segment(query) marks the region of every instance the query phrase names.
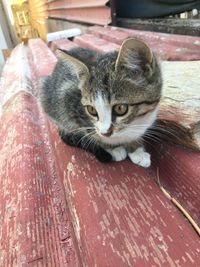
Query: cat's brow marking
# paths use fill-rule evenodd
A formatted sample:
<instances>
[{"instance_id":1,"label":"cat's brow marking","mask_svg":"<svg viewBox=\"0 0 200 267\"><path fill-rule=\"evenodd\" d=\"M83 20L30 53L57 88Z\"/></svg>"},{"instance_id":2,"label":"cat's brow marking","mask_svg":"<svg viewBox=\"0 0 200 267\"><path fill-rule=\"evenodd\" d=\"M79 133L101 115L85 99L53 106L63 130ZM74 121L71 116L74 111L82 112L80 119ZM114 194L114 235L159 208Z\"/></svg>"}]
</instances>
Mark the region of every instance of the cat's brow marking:
<instances>
[{"instance_id":1,"label":"cat's brow marking","mask_svg":"<svg viewBox=\"0 0 200 267\"><path fill-rule=\"evenodd\" d=\"M159 102L159 99L158 99L154 101L144 101L136 103L131 104L131 106L138 105L144 105L142 104L150 105L155 104Z\"/></svg>"}]
</instances>

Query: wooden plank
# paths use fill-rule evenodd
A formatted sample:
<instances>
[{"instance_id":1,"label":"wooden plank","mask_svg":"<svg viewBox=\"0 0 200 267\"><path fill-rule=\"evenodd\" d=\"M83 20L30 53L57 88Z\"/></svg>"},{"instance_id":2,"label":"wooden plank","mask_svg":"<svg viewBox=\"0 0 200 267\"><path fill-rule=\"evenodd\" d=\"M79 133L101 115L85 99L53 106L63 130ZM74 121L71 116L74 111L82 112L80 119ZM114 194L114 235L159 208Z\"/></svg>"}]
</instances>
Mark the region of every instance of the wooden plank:
<instances>
[{"instance_id":1,"label":"wooden plank","mask_svg":"<svg viewBox=\"0 0 200 267\"><path fill-rule=\"evenodd\" d=\"M189 151L179 147L172 145L155 142L150 145L149 144L149 150L151 154L152 158L152 166L156 172L156 178L157 183L164 187L170 194L174 198L179 202L192 217L200 227L200 198L198 197L200 188L200 152Z\"/></svg>"},{"instance_id":2,"label":"wooden plank","mask_svg":"<svg viewBox=\"0 0 200 267\"><path fill-rule=\"evenodd\" d=\"M156 55L163 60L177 61L200 60L200 37L196 37L180 35L176 35L161 33L152 32L127 29L107 26L107 27L95 26L88 28L88 32L98 37L108 41L112 43L115 43L119 45L127 38L133 37L141 39L147 43L153 50Z\"/></svg>"},{"instance_id":3,"label":"wooden plank","mask_svg":"<svg viewBox=\"0 0 200 267\"><path fill-rule=\"evenodd\" d=\"M200 36L200 20L198 19L140 19L119 18L118 17L117 26L127 28L139 30L145 30L155 32L162 32L174 34L179 34L195 36Z\"/></svg>"},{"instance_id":4,"label":"wooden plank","mask_svg":"<svg viewBox=\"0 0 200 267\"><path fill-rule=\"evenodd\" d=\"M28 47L20 46L15 49L4 70L1 88L1 92L3 103L3 112L1 117L0 148L0 213L1 217L0 232L2 239L1 245L0 266L6 266L71 266L75 267L82 266L139 266L179 266L184 267L200 265L199 251L200 243L199 237L185 218L164 195L155 181L156 176L153 168L148 171L132 164L129 160L118 163L114 162L106 165L99 162L91 155L85 151L65 145L58 135L56 126L48 123L35 96L39 93L37 81L40 77L50 74L56 62L56 58L40 39L29 40ZM185 152L179 165L179 157L178 150L175 146L172 150L165 150L168 157L176 151L176 164L170 164L171 172L179 178L185 175L184 180L186 188L180 187L181 191L191 187L199 187L199 180L197 174L199 163L199 157L190 162L191 179L195 178L196 183L191 183L185 169L181 172L182 165L187 168L189 154ZM197 190L192 189L189 194L181 195L189 197L195 210L194 216L196 220L198 203L194 203ZM156 161L156 156L152 152L154 169L166 163ZM159 150L162 155L160 147L156 146L155 151ZM161 174L164 178L165 168Z\"/></svg>"},{"instance_id":5,"label":"wooden plank","mask_svg":"<svg viewBox=\"0 0 200 267\"><path fill-rule=\"evenodd\" d=\"M110 8L106 6L102 6L100 7L81 8L71 9L62 9L48 10L48 17L51 18L65 19L68 20L80 22L91 24L107 25L107 24L111 23L111 15Z\"/></svg>"},{"instance_id":6,"label":"wooden plank","mask_svg":"<svg viewBox=\"0 0 200 267\"><path fill-rule=\"evenodd\" d=\"M157 179L152 168L149 172L141 168L136 166L127 160L119 163L113 163L106 165L98 162L93 156L82 150L70 147L62 143L58 136L56 127L51 124L51 137L56 148L56 157L60 163L60 167L63 172L62 177L68 203L77 241L80 251L81 258L84 266L122 266L126 267L131 266L175 266L179 264L183 267L194 266L199 263L198 249L200 245L199 238L180 212L169 202L160 190L154 179ZM171 165L173 173L178 165ZM191 194L195 193L191 189Z\"/></svg>"},{"instance_id":7,"label":"wooden plank","mask_svg":"<svg viewBox=\"0 0 200 267\"><path fill-rule=\"evenodd\" d=\"M170 131L169 137L164 140L169 141L176 141L175 137L177 137L178 141L181 140L181 145L185 140L186 146L191 145L191 136L186 130L188 126L181 127L181 134L177 132L177 127L170 123L170 129L166 129L166 122L165 120L164 130L159 135L154 137L154 143L151 139L146 141L152 156L152 166L155 171L159 170L159 175L156 174L155 180L167 189L167 190L172 196L174 198L178 200L189 214L194 218L196 222L200 225L199 208L199 202L196 197L198 193L199 183L199 167L200 154L198 153L178 148L173 145L171 146L163 142L163 132L166 138L166 132ZM76 40L79 44L101 52L105 50L106 47L110 46L110 52L112 49L112 43L108 42L104 43L100 40L95 38L90 35L82 35ZM169 68L176 78L185 74L181 67L178 68L180 75L176 72L177 67L176 63L182 66L182 62L164 62ZM180 46L180 35L178 40L176 36L165 34L163 34L159 37L169 42L174 42L174 48L176 44ZM192 72L192 77L184 77L192 81L198 69L198 61L194 62L186 62L186 67L190 69L190 65L194 63L195 67L191 67L190 75ZM124 32L120 35L117 28L114 28L114 32L117 40L124 38ZM166 66L164 66L165 71L164 76L165 83L167 87L168 77L170 80L170 75L166 70ZM146 32L146 38L156 38L155 33L149 33L149 37ZM100 27L91 27L96 28L103 34L106 32L104 27L101 31ZM198 89L198 85L193 81L194 88ZM191 37L189 37L183 40L187 43ZM164 92L169 92L167 88L164 88ZM187 83L183 80L184 86ZM199 95L198 94L198 90L194 91ZM113 37L113 33L109 35ZM177 79L174 79L175 84ZM175 66L174 69L171 65ZM181 44L185 46L185 43ZM160 127L164 125L159 125Z\"/></svg>"},{"instance_id":8,"label":"wooden plank","mask_svg":"<svg viewBox=\"0 0 200 267\"><path fill-rule=\"evenodd\" d=\"M4 267L13 266L67 266L76 267L80 266L78 258L73 241L73 231L70 224L64 192L59 177L58 163L54 158L55 153L52 148L49 142L46 118L35 96L38 90L37 82L39 77L51 72L52 66L55 62L55 57L40 40L36 39L33 45L28 47L19 44L13 51L3 70L0 87L0 101L2 110L0 124L0 235L1 239L0 246L0 266ZM37 53L38 59L30 51L30 47L35 48L35 53L42 52L42 56ZM49 62L42 67L38 68L41 65L41 60Z\"/></svg>"},{"instance_id":9,"label":"wooden plank","mask_svg":"<svg viewBox=\"0 0 200 267\"><path fill-rule=\"evenodd\" d=\"M75 37L74 42L80 46L84 48L90 48L96 51L101 53L105 53L114 51L118 50L120 46L116 44L103 39L90 34L86 34L79 36Z\"/></svg>"},{"instance_id":10,"label":"wooden plank","mask_svg":"<svg viewBox=\"0 0 200 267\"><path fill-rule=\"evenodd\" d=\"M162 67L164 84L163 91L163 97L160 105L159 118L158 124L160 125L160 129L161 137L167 137L168 141L172 141L174 142L196 150L200 150L200 90L199 92L200 84L199 74L200 66L200 61L174 62L169 62L165 61L167 62L162 62Z\"/></svg>"}]
</instances>

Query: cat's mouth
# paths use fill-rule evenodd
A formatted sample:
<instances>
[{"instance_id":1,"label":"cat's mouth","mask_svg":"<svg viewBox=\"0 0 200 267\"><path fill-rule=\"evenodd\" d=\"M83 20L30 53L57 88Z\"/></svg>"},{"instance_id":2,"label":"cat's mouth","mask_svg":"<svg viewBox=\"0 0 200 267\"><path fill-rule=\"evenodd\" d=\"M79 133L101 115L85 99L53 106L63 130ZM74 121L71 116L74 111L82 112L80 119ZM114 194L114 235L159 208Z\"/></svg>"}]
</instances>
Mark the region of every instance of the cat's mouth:
<instances>
[{"instance_id":1,"label":"cat's mouth","mask_svg":"<svg viewBox=\"0 0 200 267\"><path fill-rule=\"evenodd\" d=\"M107 132L102 134L101 132L96 129L96 138L100 141L104 143L115 145L116 144L126 144L126 143L138 140L145 132L148 127L146 126L148 125L140 125L142 126L137 125L137 127L133 125L130 124L129 126L125 127L113 128L112 131Z\"/></svg>"},{"instance_id":2,"label":"cat's mouth","mask_svg":"<svg viewBox=\"0 0 200 267\"><path fill-rule=\"evenodd\" d=\"M128 142L128 141L132 141L133 139L132 137L128 136L123 136L119 134L121 133L113 131L115 132L112 132L112 134L106 135L105 134L103 135L100 133L96 133L96 137L100 142L110 145L115 145L124 144Z\"/></svg>"},{"instance_id":3,"label":"cat's mouth","mask_svg":"<svg viewBox=\"0 0 200 267\"><path fill-rule=\"evenodd\" d=\"M108 130L108 131L104 133L100 132L97 128L96 131L96 133L99 138L103 141L108 141L114 138L118 137L118 135L123 128L118 129L112 128Z\"/></svg>"},{"instance_id":4,"label":"cat's mouth","mask_svg":"<svg viewBox=\"0 0 200 267\"><path fill-rule=\"evenodd\" d=\"M113 137L116 137L117 136L117 132L118 133L124 128L118 128L120 129L116 128L115 128L112 126L107 130L108 131L102 132L98 129L96 129L96 132L98 136L102 139L106 139L107 140Z\"/></svg>"}]
</instances>

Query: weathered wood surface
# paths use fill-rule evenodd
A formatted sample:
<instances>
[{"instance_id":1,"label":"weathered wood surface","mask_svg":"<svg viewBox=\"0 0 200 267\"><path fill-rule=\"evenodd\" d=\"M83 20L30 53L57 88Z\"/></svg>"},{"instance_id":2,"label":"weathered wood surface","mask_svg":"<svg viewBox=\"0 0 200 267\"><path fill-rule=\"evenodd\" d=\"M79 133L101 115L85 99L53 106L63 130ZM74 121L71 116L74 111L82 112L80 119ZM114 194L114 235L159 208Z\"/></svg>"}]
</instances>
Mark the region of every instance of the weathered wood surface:
<instances>
[{"instance_id":1,"label":"weathered wood surface","mask_svg":"<svg viewBox=\"0 0 200 267\"><path fill-rule=\"evenodd\" d=\"M0 102L1 106L0 125L0 267L43 266L79 266L78 258L73 241L73 232L68 214L64 193L59 176L58 163L55 158L55 153L49 143L46 118L42 112L36 97L38 89L37 84L38 78L49 73L55 64L56 60L55 56L49 51L44 43L40 41L34 40L29 42L29 47L25 47L21 45L17 46L13 51L11 57L7 62L2 74L0 86ZM36 54L40 53L40 60L33 57L32 48Z\"/></svg>"},{"instance_id":2,"label":"weathered wood surface","mask_svg":"<svg viewBox=\"0 0 200 267\"><path fill-rule=\"evenodd\" d=\"M199 154L189 153L164 144L160 146L155 142L151 144L155 149L152 153L153 167L149 170L142 169L128 161L106 165L97 162L93 156L82 150L66 146L59 137L55 125L49 124L37 100L38 88L37 81L41 76L50 74L57 60L41 40L30 40L28 47L17 47L11 57L4 70L1 86L2 112L1 116L0 149L0 235L1 239L0 248L0 266L4 267L17 266L89 266L108 266L112 267L131 266L170 266L177 267L200 266L199 254L200 244L199 238L194 230L187 220L164 195L157 184L156 169L160 168L160 181L183 205L196 221L200 224L198 191L200 186L199 174L200 158ZM181 187L180 178L183 183Z\"/></svg>"},{"instance_id":3,"label":"weathered wood surface","mask_svg":"<svg viewBox=\"0 0 200 267\"><path fill-rule=\"evenodd\" d=\"M162 186L170 193L172 197L179 201L179 202L198 224L200 227L200 199L199 195L200 187L200 152L189 151L182 148L171 145L156 142L148 146L151 153L153 162L152 161L152 166L157 172L156 179L158 183Z\"/></svg>"},{"instance_id":4,"label":"weathered wood surface","mask_svg":"<svg viewBox=\"0 0 200 267\"><path fill-rule=\"evenodd\" d=\"M200 60L200 37L196 36L173 35L169 34L152 32L136 30L128 29L113 27L107 27L93 26L88 29L88 32L92 35L108 41L111 45L110 49L111 51L113 47L113 43L120 45L124 39L132 37L138 38L144 40L162 60L168 60L175 61L173 60L181 61L196 60ZM75 42L79 42L84 39L90 46L95 48L95 44L90 37L88 41L84 34L76 38L75 37Z\"/></svg>"},{"instance_id":5,"label":"weathered wood surface","mask_svg":"<svg viewBox=\"0 0 200 267\"><path fill-rule=\"evenodd\" d=\"M78 152L76 148L64 148L62 143L57 136L57 129L53 125L51 131L53 140L56 147L57 158L60 159L64 185L76 236L79 245L81 257L85 266L115 266L119 267L124 266L187 266L198 266L199 257L194 254L196 250L193 246L198 246L197 255L200 244L199 237L187 227L188 223L183 216L166 198L160 190L155 180L157 179L155 173L151 174L145 170L138 167L127 161L105 165L98 162L92 156L81 150ZM199 218L199 202L194 195L194 188L197 193L196 184L193 184L190 192L193 197L187 200L196 203L195 219ZM179 160L172 162L171 169L173 173L179 165ZM163 176L165 179L163 171L160 176L160 181L164 187ZM183 175L180 169L178 171L179 177ZM154 168L160 167L155 163ZM198 163L200 159L198 156Z\"/></svg>"},{"instance_id":6,"label":"weathered wood surface","mask_svg":"<svg viewBox=\"0 0 200 267\"><path fill-rule=\"evenodd\" d=\"M199 19L173 19L175 18L169 19L133 19L119 18L117 22L117 25L121 27L140 30L144 30L156 32L164 32L172 34L178 34L196 36L200 36L200 24Z\"/></svg>"},{"instance_id":7,"label":"weathered wood surface","mask_svg":"<svg viewBox=\"0 0 200 267\"><path fill-rule=\"evenodd\" d=\"M200 150L200 75L199 77L200 69L200 61L171 62L162 62L163 82L164 86L163 89L163 95L162 100L160 104L159 117L160 121L158 123L160 126L160 130L161 136L165 138L164 135L169 138L167 139L176 143L196 150Z\"/></svg>"}]
</instances>

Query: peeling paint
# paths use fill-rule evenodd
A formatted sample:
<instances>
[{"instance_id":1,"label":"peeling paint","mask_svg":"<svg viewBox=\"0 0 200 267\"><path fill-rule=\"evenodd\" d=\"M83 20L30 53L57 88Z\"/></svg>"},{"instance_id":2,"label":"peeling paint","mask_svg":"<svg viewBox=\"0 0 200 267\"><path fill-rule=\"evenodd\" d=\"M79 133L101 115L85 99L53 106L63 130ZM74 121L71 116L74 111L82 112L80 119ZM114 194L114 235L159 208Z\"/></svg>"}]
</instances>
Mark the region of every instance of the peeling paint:
<instances>
[{"instance_id":1,"label":"peeling paint","mask_svg":"<svg viewBox=\"0 0 200 267\"><path fill-rule=\"evenodd\" d=\"M67 170L70 172L73 172L73 168L74 170L73 165L70 161L67 166Z\"/></svg>"},{"instance_id":2,"label":"peeling paint","mask_svg":"<svg viewBox=\"0 0 200 267\"><path fill-rule=\"evenodd\" d=\"M6 64L3 74L4 79L0 89L1 100L3 101L4 109L1 119L3 124L0 134L0 208L1 213L0 236L3 241L0 245L0 264L2 267L11 266L27 266L27 264L39 261L42 266L48 264L52 266L66 266L66 259L69 263L67 266L78 266L75 251L73 247L73 242L66 244L60 244L61 224L65 224L65 230L70 235L69 225L66 224L66 213L58 213L56 206L58 202L65 203L64 192L59 187L59 195L56 195L58 180L59 182L56 164L52 159L52 148L49 144L49 136L45 133L44 122L45 118L38 105L37 101L33 95L35 80L31 70L30 73L28 67L34 68L34 64L30 64L27 52L30 53L29 48L24 52L21 46L17 46L13 52L10 59ZM27 79L31 79L31 83L27 83Z\"/></svg>"},{"instance_id":3,"label":"peeling paint","mask_svg":"<svg viewBox=\"0 0 200 267\"><path fill-rule=\"evenodd\" d=\"M30 40L28 56L32 86L33 95L21 91L7 101L0 133L0 171L1 175L0 184L0 235L2 240L0 252L0 266L24 266L29 265L46 266L67 266L71 267L88 266L168 266L177 267L200 266L199 252L200 242L198 237L190 225L180 212L166 199L156 182L155 168L160 167L160 181L176 192L178 197L184 200L198 220L199 203L197 198L198 182L199 155L182 152L177 147L156 146L156 154L152 150L153 168L149 171L138 167L127 161L105 165L97 162L95 158L84 151L65 145L59 138L56 127L47 121L35 97L37 93L36 78L51 72L55 64L56 60L53 55L40 40ZM13 72L11 66L7 65L7 71L10 71L8 85L12 87ZM38 61L45 57L45 61L39 66ZM9 64L13 62L14 53ZM10 89L1 87L3 91Z\"/></svg>"}]
</instances>

